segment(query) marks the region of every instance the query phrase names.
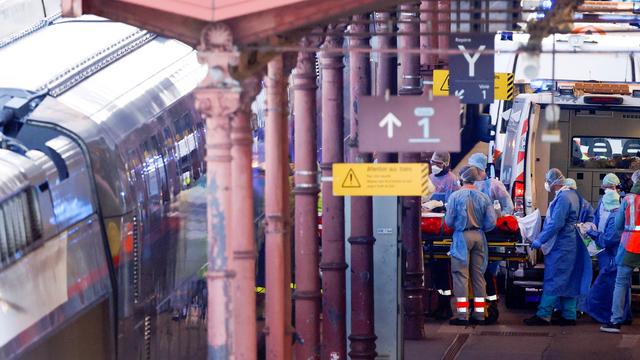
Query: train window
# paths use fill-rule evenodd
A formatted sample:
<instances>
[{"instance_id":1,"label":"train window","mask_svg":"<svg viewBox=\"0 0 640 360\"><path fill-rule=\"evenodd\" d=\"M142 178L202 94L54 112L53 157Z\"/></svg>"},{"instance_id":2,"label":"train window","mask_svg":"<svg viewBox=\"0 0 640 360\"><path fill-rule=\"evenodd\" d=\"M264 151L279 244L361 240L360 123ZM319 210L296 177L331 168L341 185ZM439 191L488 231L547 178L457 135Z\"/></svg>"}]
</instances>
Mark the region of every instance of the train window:
<instances>
[{"instance_id":1,"label":"train window","mask_svg":"<svg viewBox=\"0 0 640 360\"><path fill-rule=\"evenodd\" d=\"M169 195L167 176L166 165L165 152L163 152L157 137L154 134L151 138L151 143L157 155L155 158L156 167L158 172L160 182L163 201L167 202L170 200Z\"/></svg>"},{"instance_id":2,"label":"train window","mask_svg":"<svg viewBox=\"0 0 640 360\"><path fill-rule=\"evenodd\" d=\"M160 195L160 190L158 182L158 176L157 172L156 163L157 154L150 145L148 139L142 144L140 146L143 154L144 164L144 175L146 179L148 192L150 197L152 197Z\"/></svg>"},{"instance_id":3,"label":"train window","mask_svg":"<svg viewBox=\"0 0 640 360\"><path fill-rule=\"evenodd\" d=\"M191 185L192 177L192 165L191 152L195 147L195 143L193 139L193 132L190 128L189 119L189 114L187 113L175 121L175 128L176 132L175 141L175 147L177 156L178 176L182 184L182 188L187 188Z\"/></svg>"},{"instance_id":4,"label":"train window","mask_svg":"<svg viewBox=\"0 0 640 360\"><path fill-rule=\"evenodd\" d=\"M4 216L4 210L0 206L0 264L5 263L9 258L9 250L8 235L5 230L6 228Z\"/></svg>"},{"instance_id":5,"label":"train window","mask_svg":"<svg viewBox=\"0 0 640 360\"><path fill-rule=\"evenodd\" d=\"M10 261L17 258L28 249L29 246L42 236L42 228L38 204L34 194L34 189L30 188L23 191L0 204L0 264L5 264Z\"/></svg>"}]
</instances>

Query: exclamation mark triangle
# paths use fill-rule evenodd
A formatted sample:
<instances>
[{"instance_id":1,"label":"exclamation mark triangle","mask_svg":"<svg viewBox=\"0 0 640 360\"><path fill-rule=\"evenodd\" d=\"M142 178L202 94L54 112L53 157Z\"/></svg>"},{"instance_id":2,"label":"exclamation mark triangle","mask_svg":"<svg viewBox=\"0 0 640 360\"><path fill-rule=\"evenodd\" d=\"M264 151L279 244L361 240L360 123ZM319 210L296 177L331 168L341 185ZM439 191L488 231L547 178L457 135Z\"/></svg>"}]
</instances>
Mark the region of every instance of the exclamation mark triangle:
<instances>
[{"instance_id":1,"label":"exclamation mark triangle","mask_svg":"<svg viewBox=\"0 0 640 360\"><path fill-rule=\"evenodd\" d=\"M359 188L362 186L361 185L354 171L350 168L342 184L343 189L344 188Z\"/></svg>"}]
</instances>

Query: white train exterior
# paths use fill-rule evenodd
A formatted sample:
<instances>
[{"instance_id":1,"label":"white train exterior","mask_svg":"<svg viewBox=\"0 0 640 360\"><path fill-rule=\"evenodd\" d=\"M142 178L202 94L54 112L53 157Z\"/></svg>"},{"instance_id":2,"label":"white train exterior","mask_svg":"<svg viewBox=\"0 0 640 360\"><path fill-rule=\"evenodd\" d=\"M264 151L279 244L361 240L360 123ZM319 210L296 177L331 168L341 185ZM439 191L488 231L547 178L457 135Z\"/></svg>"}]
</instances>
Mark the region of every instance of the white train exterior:
<instances>
[{"instance_id":1,"label":"white train exterior","mask_svg":"<svg viewBox=\"0 0 640 360\"><path fill-rule=\"evenodd\" d=\"M207 72L197 61L195 51L187 45L122 24L87 15L76 20L55 19L0 43L0 263L0 358L178 359L206 356L206 222L204 140L205 124L195 110L192 92Z\"/></svg>"}]
</instances>

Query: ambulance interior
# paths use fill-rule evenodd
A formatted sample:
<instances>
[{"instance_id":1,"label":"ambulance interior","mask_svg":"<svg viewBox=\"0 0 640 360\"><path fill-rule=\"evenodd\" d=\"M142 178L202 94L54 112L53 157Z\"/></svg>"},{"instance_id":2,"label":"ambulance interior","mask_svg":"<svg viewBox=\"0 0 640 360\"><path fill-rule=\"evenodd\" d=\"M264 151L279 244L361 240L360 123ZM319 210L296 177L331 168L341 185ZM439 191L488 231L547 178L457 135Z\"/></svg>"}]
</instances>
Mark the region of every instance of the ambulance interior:
<instances>
[{"instance_id":1,"label":"ambulance interior","mask_svg":"<svg viewBox=\"0 0 640 360\"><path fill-rule=\"evenodd\" d=\"M601 186L602 180L607 173L613 172L621 179L621 191L628 192L632 185L631 176L634 171L640 169L640 108L591 106L561 106L560 116L558 126L561 135L559 142L551 143L543 141L542 137L546 123L543 119L546 104L534 105L531 118L536 119L535 130L529 133L529 154L527 162L531 170L527 185L530 189L531 209L538 208L544 216L552 195L544 191L544 175L549 168L559 168L566 176L575 179L580 194L596 208L603 193Z\"/></svg>"}]
</instances>

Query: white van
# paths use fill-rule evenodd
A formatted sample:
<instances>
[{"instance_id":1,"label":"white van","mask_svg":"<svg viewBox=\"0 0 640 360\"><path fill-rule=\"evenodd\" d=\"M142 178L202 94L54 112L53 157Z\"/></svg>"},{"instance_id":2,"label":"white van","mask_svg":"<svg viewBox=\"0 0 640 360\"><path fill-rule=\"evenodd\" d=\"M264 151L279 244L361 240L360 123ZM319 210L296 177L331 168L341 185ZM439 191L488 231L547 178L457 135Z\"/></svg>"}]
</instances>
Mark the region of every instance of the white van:
<instances>
[{"instance_id":1,"label":"white van","mask_svg":"<svg viewBox=\"0 0 640 360\"><path fill-rule=\"evenodd\" d=\"M504 142L498 176L512 195L516 216L524 216L539 208L542 215L546 214L551 195L544 188L544 177L549 168L558 168L567 176L576 180L579 193L596 208L602 193L600 187L603 177L611 171L621 178L623 190L628 191L631 186L631 174L640 167L640 89L628 84L576 83L560 84L554 83L553 88L557 86L559 91L521 94L516 97L505 123ZM506 299L508 307L519 307L526 303L530 305L537 301L542 291L543 264L537 264L536 252L522 246L519 251L525 251L528 255L528 263L508 263L506 277ZM559 109L559 121L549 124L546 115L548 108ZM545 135L554 135L559 142L546 142Z\"/></svg>"},{"instance_id":2,"label":"white van","mask_svg":"<svg viewBox=\"0 0 640 360\"><path fill-rule=\"evenodd\" d=\"M530 35L524 33L502 32L497 34L495 40L495 72L513 73L518 92L525 92L525 86L537 92L543 92L550 89L555 80L578 81L593 81L627 83L640 81L640 55L634 52L640 50L640 36L635 33L616 33L601 35L597 30L595 34L581 33L575 34L553 35L542 40L542 52L538 57L517 53L518 49L527 44ZM495 100L490 106L489 113L496 130L496 135L489 154L504 148L508 121L514 101ZM576 24L576 29L589 32L589 24ZM610 29L601 24L594 29Z\"/></svg>"},{"instance_id":3,"label":"white van","mask_svg":"<svg viewBox=\"0 0 640 360\"><path fill-rule=\"evenodd\" d=\"M625 84L614 85L585 83L560 85L560 91L535 94L520 94L515 100L506 125L506 133L499 177L513 196L516 214L527 215L537 208L545 215L550 195L544 190L544 175L549 168L558 168L567 176L576 180L579 193L596 207L602 193L600 187L603 177L610 172L616 173L621 179L623 189L629 190L631 186L631 174L640 167L640 92L631 85ZM552 143L543 141L546 126L550 126L545 117L545 109L552 104L559 106L560 114L556 127L560 132L559 142ZM617 94L610 94L615 91L621 92Z\"/></svg>"}]
</instances>

